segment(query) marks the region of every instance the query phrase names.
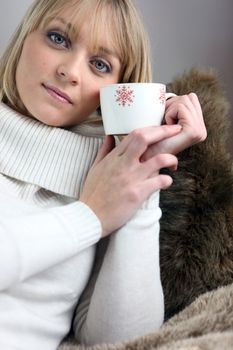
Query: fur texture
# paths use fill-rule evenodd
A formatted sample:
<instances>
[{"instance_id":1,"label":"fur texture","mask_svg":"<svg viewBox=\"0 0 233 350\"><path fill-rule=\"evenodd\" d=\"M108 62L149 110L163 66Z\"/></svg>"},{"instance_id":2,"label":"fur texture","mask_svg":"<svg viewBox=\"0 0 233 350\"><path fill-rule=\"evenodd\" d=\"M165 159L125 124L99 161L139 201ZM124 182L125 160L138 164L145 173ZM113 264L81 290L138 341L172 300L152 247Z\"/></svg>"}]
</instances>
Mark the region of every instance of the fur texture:
<instances>
[{"instance_id":1,"label":"fur texture","mask_svg":"<svg viewBox=\"0 0 233 350\"><path fill-rule=\"evenodd\" d=\"M181 312L176 315L163 325L159 331L147 335L126 343L121 343L113 345L109 344L98 345L86 348L72 342L66 343L59 347L59 350L148 350L233 350L233 284L228 286L222 287L214 291L203 294L190 305Z\"/></svg>"},{"instance_id":2,"label":"fur texture","mask_svg":"<svg viewBox=\"0 0 233 350\"><path fill-rule=\"evenodd\" d=\"M205 72L195 69L176 80L168 87L178 95L186 94L192 91L196 92L201 103L208 134L206 141L190 148L179 155L179 164L178 171L172 175L174 179L173 185L167 190L161 192L161 199L160 203L163 214L161 221L160 246L161 274L165 297L166 318L170 317L192 302L196 297L205 292L233 282L233 177L232 160L226 148L227 131L229 125L228 114L229 106L224 96L224 92L218 81L217 75L213 71Z\"/></svg>"}]
</instances>

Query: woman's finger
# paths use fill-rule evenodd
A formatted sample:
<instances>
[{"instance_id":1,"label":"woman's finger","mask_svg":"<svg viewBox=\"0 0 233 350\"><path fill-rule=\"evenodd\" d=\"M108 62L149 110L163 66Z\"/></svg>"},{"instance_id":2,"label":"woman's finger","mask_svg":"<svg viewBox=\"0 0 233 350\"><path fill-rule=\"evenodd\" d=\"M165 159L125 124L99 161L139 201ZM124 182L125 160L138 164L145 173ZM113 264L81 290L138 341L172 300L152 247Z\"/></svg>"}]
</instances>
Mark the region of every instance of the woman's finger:
<instances>
[{"instance_id":1,"label":"woman's finger","mask_svg":"<svg viewBox=\"0 0 233 350\"><path fill-rule=\"evenodd\" d=\"M98 152L94 162L93 164L94 166L100 162L108 153L112 151L115 146L115 141L113 136L106 136L104 139L103 143L100 148Z\"/></svg>"},{"instance_id":2,"label":"woman's finger","mask_svg":"<svg viewBox=\"0 0 233 350\"><path fill-rule=\"evenodd\" d=\"M162 126L148 127L136 130L129 134L117 147L118 155L124 155L128 158L139 158L145 152L149 145L159 142L165 139L173 136L177 134L181 131L182 127L179 125L164 125Z\"/></svg>"},{"instance_id":3,"label":"woman's finger","mask_svg":"<svg viewBox=\"0 0 233 350\"><path fill-rule=\"evenodd\" d=\"M163 174L159 174L159 175L150 178L145 181L143 185L143 193L145 197L145 199L149 197L149 195L155 191L159 190L166 189L172 185L173 181L172 177L168 175Z\"/></svg>"},{"instance_id":4,"label":"woman's finger","mask_svg":"<svg viewBox=\"0 0 233 350\"><path fill-rule=\"evenodd\" d=\"M177 157L171 154L159 154L149 159L143 163L143 171L146 173L148 177L154 176L159 173L159 171L163 168L167 168L171 170L177 170L178 162L178 161Z\"/></svg>"},{"instance_id":5,"label":"woman's finger","mask_svg":"<svg viewBox=\"0 0 233 350\"><path fill-rule=\"evenodd\" d=\"M182 96L177 99L166 108L165 116L165 120L167 124L171 124L175 122L178 122L187 124L195 120L196 120L199 111L197 111L196 107L192 101L190 96L188 95L184 95L186 96ZM186 114L182 113L184 110L183 106L187 112Z\"/></svg>"}]
</instances>

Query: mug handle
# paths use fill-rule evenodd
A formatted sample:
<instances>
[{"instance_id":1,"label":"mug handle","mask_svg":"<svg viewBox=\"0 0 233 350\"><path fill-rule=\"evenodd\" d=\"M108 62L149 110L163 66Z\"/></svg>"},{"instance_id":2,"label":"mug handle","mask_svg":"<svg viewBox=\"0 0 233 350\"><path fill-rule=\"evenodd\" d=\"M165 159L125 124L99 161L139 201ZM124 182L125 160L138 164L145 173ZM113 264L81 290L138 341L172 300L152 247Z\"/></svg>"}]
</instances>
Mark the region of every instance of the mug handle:
<instances>
[{"instance_id":1,"label":"mug handle","mask_svg":"<svg viewBox=\"0 0 233 350\"><path fill-rule=\"evenodd\" d=\"M166 101L171 98L175 96L178 96L174 93L165 93L165 97ZM165 120L163 117L162 125L163 123L164 125Z\"/></svg>"},{"instance_id":2,"label":"mug handle","mask_svg":"<svg viewBox=\"0 0 233 350\"><path fill-rule=\"evenodd\" d=\"M174 93L165 93L165 96L166 100L170 99L171 97L178 96Z\"/></svg>"}]
</instances>

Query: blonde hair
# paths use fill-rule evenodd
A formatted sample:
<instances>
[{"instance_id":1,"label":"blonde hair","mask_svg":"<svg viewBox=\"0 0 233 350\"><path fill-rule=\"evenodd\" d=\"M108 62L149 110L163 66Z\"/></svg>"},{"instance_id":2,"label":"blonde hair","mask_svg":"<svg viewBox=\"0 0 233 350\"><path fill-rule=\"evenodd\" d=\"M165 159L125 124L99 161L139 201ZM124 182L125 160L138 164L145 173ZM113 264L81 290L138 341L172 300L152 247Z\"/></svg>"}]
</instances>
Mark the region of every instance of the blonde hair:
<instances>
[{"instance_id":1,"label":"blonde hair","mask_svg":"<svg viewBox=\"0 0 233 350\"><path fill-rule=\"evenodd\" d=\"M140 15L136 9L132 0L36 0L28 10L21 23L17 29L0 61L0 100L9 105L20 113L24 113L25 109L20 99L16 85L16 70L25 39L29 33L43 27L65 9L68 5L73 7L72 18L80 27L85 19L91 17L90 26L91 39L94 46L98 47L98 39L104 34L103 30L112 33L112 43L120 58L122 66L122 73L120 82L150 82L152 78L149 41ZM92 18L89 13L93 13Z\"/></svg>"}]
</instances>

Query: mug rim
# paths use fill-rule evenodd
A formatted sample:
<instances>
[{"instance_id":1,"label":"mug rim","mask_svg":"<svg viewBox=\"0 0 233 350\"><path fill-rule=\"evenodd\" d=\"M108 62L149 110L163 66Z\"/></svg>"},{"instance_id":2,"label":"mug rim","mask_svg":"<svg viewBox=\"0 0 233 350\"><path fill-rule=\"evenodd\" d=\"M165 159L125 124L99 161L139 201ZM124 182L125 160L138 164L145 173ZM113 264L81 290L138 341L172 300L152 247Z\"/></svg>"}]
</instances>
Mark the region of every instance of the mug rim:
<instances>
[{"instance_id":1,"label":"mug rim","mask_svg":"<svg viewBox=\"0 0 233 350\"><path fill-rule=\"evenodd\" d=\"M114 88L122 86L144 86L155 85L159 87L159 86L164 87L166 87L166 84L164 83L157 82L159 83L152 82L148 83L143 82L139 83L141 82L134 82L136 83L131 82L129 83L121 83L109 84L100 88L101 91L105 89L112 88Z\"/></svg>"}]
</instances>

